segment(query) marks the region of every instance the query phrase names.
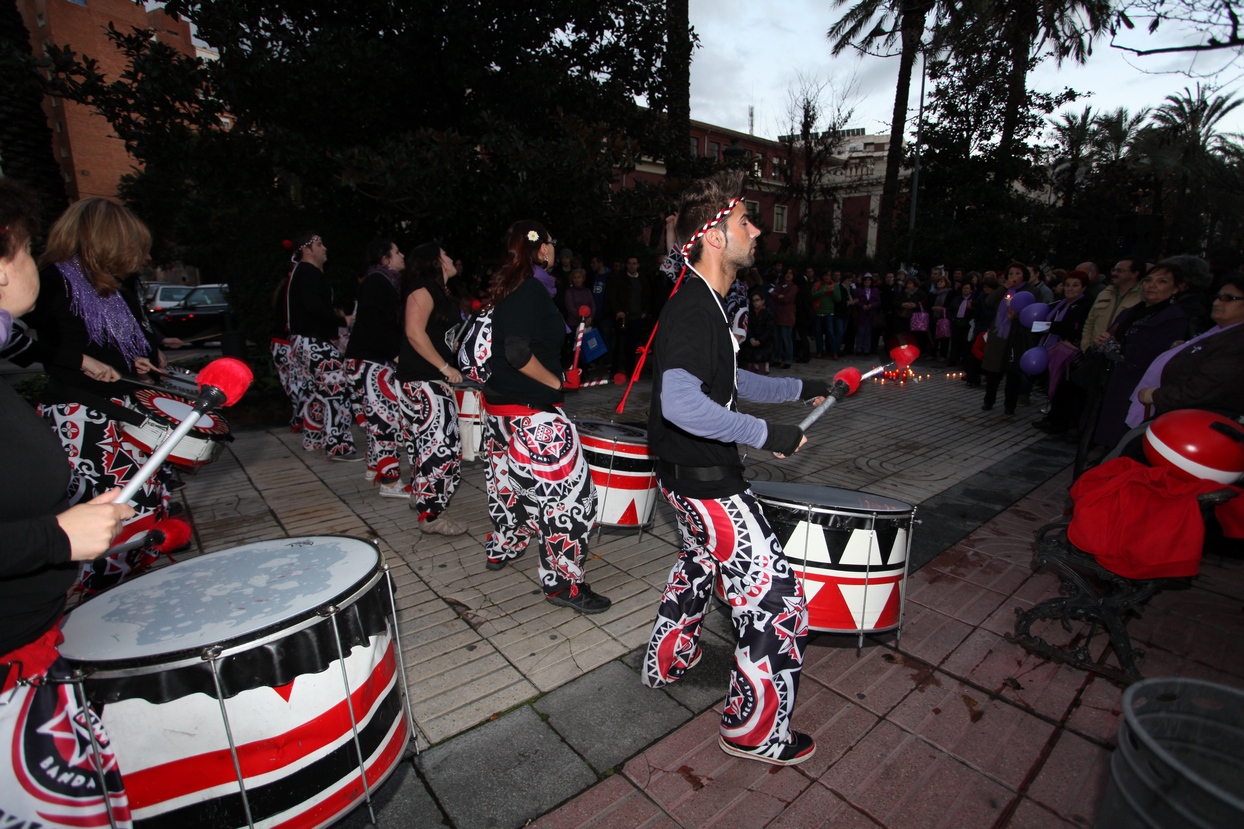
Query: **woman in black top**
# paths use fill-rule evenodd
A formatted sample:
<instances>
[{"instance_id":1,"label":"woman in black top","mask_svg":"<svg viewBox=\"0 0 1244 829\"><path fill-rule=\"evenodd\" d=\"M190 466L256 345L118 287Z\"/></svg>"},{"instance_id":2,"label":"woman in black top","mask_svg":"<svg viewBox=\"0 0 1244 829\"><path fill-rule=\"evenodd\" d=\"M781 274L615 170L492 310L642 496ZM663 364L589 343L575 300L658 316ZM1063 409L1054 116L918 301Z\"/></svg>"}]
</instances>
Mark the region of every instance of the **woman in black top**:
<instances>
[{"instance_id":1,"label":"woman in black top","mask_svg":"<svg viewBox=\"0 0 1244 829\"><path fill-rule=\"evenodd\" d=\"M397 372L400 408L404 420L403 435L411 468L410 507L417 512L420 528L427 533L462 535L466 528L445 511L460 481L462 456L457 401L451 384L463 381L460 373L453 365L454 356L446 340L447 331L460 320L460 314L446 291L445 280L457 274L453 262L437 243L427 243L413 250L402 292L404 330Z\"/></svg>"},{"instance_id":2,"label":"woman in black top","mask_svg":"<svg viewBox=\"0 0 1244 829\"><path fill-rule=\"evenodd\" d=\"M538 221L520 221L511 226L506 237L506 259L493 281L491 375L484 388L488 467L487 483L489 511L495 529L487 539L488 569L498 570L523 554L531 536L539 534L540 550L539 576L547 601L590 614L608 610L611 600L592 591L584 578L583 567L590 530L595 521L597 496L574 426L564 413L560 353L566 325L551 297L536 276L553 258L556 244L548 232Z\"/></svg>"},{"instance_id":3,"label":"woman in black top","mask_svg":"<svg viewBox=\"0 0 1244 829\"><path fill-rule=\"evenodd\" d=\"M62 639L58 624L81 562L100 557L134 511L127 505L110 503L117 491L106 491L87 503L69 507L70 466L55 435L6 382L0 385L0 606L0 745L0 804L7 819L17 825L49 825L71 817L77 825L106 825L109 815L99 792L99 772L86 731L77 727L50 731L59 713L61 722L79 722L82 715L70 685L39 680L70 675L57 650ZM34 194L6 179L0 179L0 349L9 341L13 318L31 311L40 290L39 272L30 254L30 238L37 230ZM109 801L119 819L128 813L128 805L103 726L93 711L88 715L102 750Z\"/></svg>"},{"instance_id":4,"label":"woman in black top","mask_svg":"<svg viewBox=\"0 0 1244 829\"><path fill-rule=\"evenodd\" d=\"M61 442L73 470L69 497L76 504L128 483L148 456L126 441L122 424L143 422L120 377L147 373L164 361L134 312L137 299L120 289L123 278L141 265L150 248L151 236L145 224L125 207L96 197L72 204L50 229L47 248L42 257L40 301L28 318L38 333L40 354L49 379L38 408ZM82 567L82 586L89 591L104 590L154 562L158 554L151 544L103 559ZM154 475L131 500L140 518L126 526L127 537L152 528L168 516L169 493L163 475Z\"/></svg>"},{"instance_id":5,"label":"woman in black top","mask_svg":"<svg viewBox=\"0 0 1244 829\"><path fill-rule=\"evenodd\" d=\"M406 498L407 494L401 481L398 447L403 428L394 369L402 339L401 314L399 296L404 256L390 238L379 238L369 244L366 251L369 267L358 288L355 318L345 354L345 368L363 412L367 437L367 479L380 483L380 496Z\"/></svg>"}]
</instances>

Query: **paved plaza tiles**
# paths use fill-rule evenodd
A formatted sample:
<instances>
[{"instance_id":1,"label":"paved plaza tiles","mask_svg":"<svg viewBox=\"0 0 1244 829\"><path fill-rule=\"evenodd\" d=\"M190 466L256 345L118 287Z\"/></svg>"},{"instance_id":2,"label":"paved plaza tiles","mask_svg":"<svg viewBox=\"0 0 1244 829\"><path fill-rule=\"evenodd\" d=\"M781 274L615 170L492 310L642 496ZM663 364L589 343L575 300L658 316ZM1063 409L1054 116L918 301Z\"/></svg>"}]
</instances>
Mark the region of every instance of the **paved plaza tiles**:
<instances>
[{"instance_id":1,"label":"paved plaza tiles","mask_svg":"<svg viewBox=\"0 0 1244 829\"><path fill-rule=\"evenodd\" d=\"M1122 691L1105 680L1028 654L1004 639L1019 609L1057 593L1057 579L1030 569L1033 530L1066 511L1072 449L1031 427L1044 397L1012 416L979 410L981 394L939 366L917 366L921 382L867 384L811 428L808 447L782 462L753 450L746 462L752 479L828 485L877 493L917 506L903 635L870 635L859 650L854 636L814 634L807 649L794 724L817 737L818 753L801 767L779 768L728 757L715 745L732 649L729 617L720 606L705 620L704 659L683 682L659 691L643 688L636 671L678 543L672 513L662 502L649 532L606 531L594 537L585 570L593 589L614 600L609 612L589 617L543 602L533 553L498 573L484 570L483 540L489 529L482 462L468 463L451 509L469 531L456 539L422 535L405 501L378 497L357 464L332 464L285 429L239 431L234 442L179 493L196 527L191 556L284 536L342 534L376 541L394 573L403 647L421 753L415 764L403 764L377 795L380 826L522 827L1044 827L1092 825L1105 783ZM1194 589L1160 594L1130 629L1148 655L1140 664L1146 675L1189 675L1244 687L1244 573L1238 562L1206 561ZM573 418L644 423L650 384L640 383L621 416L613 413L621 391L609 385L569 394L566 409ZM745 405L746 412L794 423L807 411L798 405ZM816 360L781 374L830 374L844 363ZM1064 633L1051 624L1038 630L1055 642L1086 636L1086 629ZM359 809L342 825L366 826L367 811ZM1103 636L1097 635L1090 646L1105 659Z\"/></svg>"}]
</instances>

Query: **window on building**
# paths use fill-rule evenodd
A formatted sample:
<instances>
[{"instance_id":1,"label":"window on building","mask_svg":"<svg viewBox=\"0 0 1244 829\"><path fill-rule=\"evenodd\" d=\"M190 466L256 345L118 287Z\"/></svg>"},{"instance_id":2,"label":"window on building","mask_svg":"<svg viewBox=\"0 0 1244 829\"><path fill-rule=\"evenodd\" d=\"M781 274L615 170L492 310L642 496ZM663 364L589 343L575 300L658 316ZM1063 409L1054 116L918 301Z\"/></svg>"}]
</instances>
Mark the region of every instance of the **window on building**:
<instances>
[{"instance_id":1,"label":"window on building","mask_svg":"<svg viewBox=\"0 0 1244 829\"><path fill-rule=\"evenodd\" d=\"M36 14L37 24L40 28L46 26L46 15L40 12Z\"/></svg>"},{"instance_id":2,"label":"window on building","mask_svg":"<svg viewBox=\"0 0 1244 829\"><path fill-rule=\"evenodd\" d=\"M760 219L760 202L753 200L745 200L745 209L753 224L759 223Z\"/></svg>"},{"instance_id":3,"label":"window on building","mask_svg":"<svg viewBox=\"0 0 1244 829\"><path fill-rule=\"evenodd\" d=\"M56 125L56 129L57 133L63 133L63 122L57 120Z\"/></svg>"},{"instance_id":4,"label":"window on building","mask_svg":"<svg viewBox=\"0 0 1244 829\"><path fill-rule=\"evenodd\" d=\"M714 160L720 160L720 153L721 147L719 142L709 141L707 144L706 156Z\"/></svg>"},{"instance_id":5,"label":"window on building","mask_svg":"<svg viewBox=\"0 0 1244 829\"><path fill-rule=\"evenodd\" d=\"M752 154L752 164L751 175L755 178L760 179L764 178L764 157L758 154Z\"/></svg>"},{"instance_id":6,"label":"window on building","mask_svg":"<svg viewBox=\"0 0 1244 829\"><path fill-rule=\"evenodd\" d=\"M783 205L774 205L773 232L778 233L785 233L787 229L787 207Z\"/></svg>"},{"instance_id":7,"label":"window on building","mask_svg":"<svg viewBox=\"0 0 1244 829\"><path fill-rule=\"evenodd\" d=\"M692 156L698 156L700 152L699 147L699 138L693 135L689 137L690 139L690 151Z\"/></svg>"}]
</instances>

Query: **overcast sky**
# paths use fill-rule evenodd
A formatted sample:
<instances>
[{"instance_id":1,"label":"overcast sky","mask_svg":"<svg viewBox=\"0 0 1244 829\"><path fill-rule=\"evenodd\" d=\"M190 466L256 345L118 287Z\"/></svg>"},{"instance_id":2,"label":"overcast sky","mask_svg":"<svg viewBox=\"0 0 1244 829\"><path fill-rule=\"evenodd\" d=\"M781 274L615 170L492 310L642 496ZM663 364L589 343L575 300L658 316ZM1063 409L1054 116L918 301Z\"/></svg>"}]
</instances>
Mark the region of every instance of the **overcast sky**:
<instances>
[{"instance_id":1,"label":"overcast sky","mask_svg":"<svg viewBox=\"0 0 1244 829\"><path fill-rule=\"evenodd\" d=\"M786 131L785 116L789 95L800 75L831 82L836 88L854 82L854 116L849 125L866 128L871 133L888 133L899 59L864 57L849 53L833 59L825 34L840 15L831 0L787 0L780 4L759 3L754 0L690 0L690 20L700 39L691 68L691 117L696 120L747 132L749 104L755 107L754 133L771 139ZM1029 77L1032 87L1052 92L1066 86L1092 95L1069 106L1078 113L1085 104L1106 110L1124 106L1134 111L1160 104L1165 96L1196 84L1196 79L1176 72L1180 69L1211 69L1225 63L1224 55L1201 56L1194 65L1188 55L1157 57L1130 57L1100 41L1086 66L1065 65L1059 70L1050 61ZM1241 93L1240 69L1228 68L1215 78L1228 91ZM909 125L914 125L921 69L918 62L913 77ZM1227 130L1244 133L1243 106L1227 119ZM1135 33L1128 44L1143 47L1170 45L1170 35L1160 45Z\"/></svg>"}]
</instances>

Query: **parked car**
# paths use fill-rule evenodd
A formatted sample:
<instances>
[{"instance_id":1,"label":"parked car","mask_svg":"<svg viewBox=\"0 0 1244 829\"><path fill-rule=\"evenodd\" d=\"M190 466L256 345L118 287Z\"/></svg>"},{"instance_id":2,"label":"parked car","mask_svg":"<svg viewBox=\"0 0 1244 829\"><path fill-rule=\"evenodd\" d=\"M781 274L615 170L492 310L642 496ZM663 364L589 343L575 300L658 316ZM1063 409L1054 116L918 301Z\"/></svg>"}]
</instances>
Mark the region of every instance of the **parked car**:
<instances>
[{"instance_id":1,"label":"parked car","mask_svg":"<svg viewBox=\"0 0 1244 829\"><path fill-rule=\"evenodd\" d=\"M235 321L228 299L228 286L223 284L207 284L190 289L182 300L173 307L152 313L150 318L166 336L189 342L198 342L219 338L221 333L232 328Z\"/></svg>"},{"instance_id":2,"label":"parked car","mask_svg":"<svg viewBox=\"0 0 1244 829\"><path fill-rule=\"evenodd\" d=\"M145 301L148 312L152 312L172 308L183 300L193 290L194 286L157 284L147 284Z\"/></svg>"}]
</instances>

